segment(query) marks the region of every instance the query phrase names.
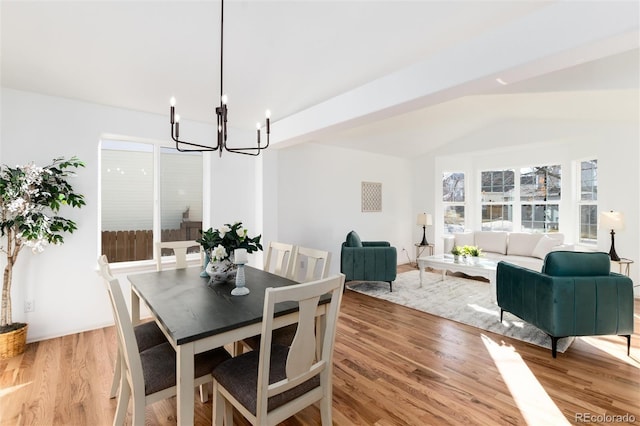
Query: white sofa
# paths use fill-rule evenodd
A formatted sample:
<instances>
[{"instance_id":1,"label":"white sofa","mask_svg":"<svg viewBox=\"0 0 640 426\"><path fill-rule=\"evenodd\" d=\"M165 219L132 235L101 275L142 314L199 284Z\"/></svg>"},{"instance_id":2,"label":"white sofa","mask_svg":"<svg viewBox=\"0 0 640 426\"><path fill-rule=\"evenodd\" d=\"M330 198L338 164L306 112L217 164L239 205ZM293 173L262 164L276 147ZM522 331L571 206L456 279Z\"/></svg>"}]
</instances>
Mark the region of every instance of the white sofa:
<instances>
[{"instance_id":1,"label":"white sofa","mask_svg":"<svg viewBox=\"0 0 640 426\"><path fill-rule=\"evenodd\" d=\"M459 233L444 237L444 253L448 254L454 246L462 246L466 245L477 246L482 249L484 257L498 261L503 260L532 270L541 271L546 254L551 251L560 250L568 250L573 251L573 245L564 244L564 235L559 233L542 234L522 233L499 231L476 231L474 232Z\"/></svg>"}]
</instances>

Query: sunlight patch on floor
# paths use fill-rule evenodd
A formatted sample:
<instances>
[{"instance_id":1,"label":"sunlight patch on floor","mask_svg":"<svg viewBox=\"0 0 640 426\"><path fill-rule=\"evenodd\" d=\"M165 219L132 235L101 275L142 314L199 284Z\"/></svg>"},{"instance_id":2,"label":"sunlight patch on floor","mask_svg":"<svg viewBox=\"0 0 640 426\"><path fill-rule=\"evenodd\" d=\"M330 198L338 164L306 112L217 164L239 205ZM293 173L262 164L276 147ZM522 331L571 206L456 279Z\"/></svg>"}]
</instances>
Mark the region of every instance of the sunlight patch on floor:
<instances>
[{"instance_id":1,"label":"sunlight patch on floor","mask_svg":"<svg viewBox=\"0 0 640 426\"><path fill-rule=\"evenodd\" d=\"M19 390L24 387L28 386L33 382L27 382L29 383L19 384L21 385L12 386L4 388L0 388L0 398L4 397L10 394Z\"/></svg>"},{"instance_id":2,"label":"sunlight patch on floor","mask_svg":"<svg viewBox=\"0 0 640 426\"><path fill-rule=\"evenodd\" d=\"M620 342L616 342L607 338L599 337L581 336L580 340L601 351L605 352L609 355L616 358L621 361L636 367L640 369L640 355L637 350L632 347L630 353L631 356L627 356L626 345L626 338L621 336L606 336L615 339L620 339Z\"/></svg>"},{"instance_id":3,"label":"sunlight patch on floor","mask_svg":"<svg viewBox=\"0 0 640 426\"><path fill-rule=\"evenodd\" d=\"M467 304L467 306L476 311L481 313L486 314L493 316L497 318L499 317L499 313L493 310L491 310L476 304ZM520 320L514 321L509 321L503 318L502 324L508 327L511 326L522 328L524 327L524 322Z\"/></svg>"},{"instance_id":4,"label":"sunlight patch on floor","mask_svg":"<svg viewBox=\"0 0 640 426\"><path fill-rule=\"evenodd\" d=\"M513 398L527 424L532 425L550 424L557 425L566 425L570 424L520 356L512 346L501 345L486 335L482 334L482 340L509 390Z\"/></svg>"}]
</instances>

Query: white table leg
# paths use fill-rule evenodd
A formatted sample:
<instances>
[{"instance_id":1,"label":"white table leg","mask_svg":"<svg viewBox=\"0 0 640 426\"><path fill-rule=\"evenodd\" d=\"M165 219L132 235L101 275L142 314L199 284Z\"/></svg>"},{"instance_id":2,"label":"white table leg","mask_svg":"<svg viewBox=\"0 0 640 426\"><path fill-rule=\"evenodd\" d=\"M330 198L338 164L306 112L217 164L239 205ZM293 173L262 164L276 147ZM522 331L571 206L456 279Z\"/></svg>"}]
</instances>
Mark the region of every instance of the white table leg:
<instances>
[{"instance_id":1,"label":"white table leg","mask_svg":"<svg viewBox=\"0 0 640 426\"><path fill-rule=\"evenodd\" d=\"M418 259L417 261L419 269L420 287L422 287L423 281L423 276L425 267L424 262Z\"/></svg>"},{"instance_id":2,"label":"white table leg","mask_svg":"<svg viewBox=\"0 0 640 426\"><path fill-rule=\"evenodd\" d=\"M140 324L140 300L138 295L132 288L131 291L131 315L132 323L134 327L139 324Z\"/></svg>"},{"instance_id":3,"label":"white table leg","mask_svg":"<svg viewBox=\"0 0 640 426\"><path fill-rule=\"evenodd\" d=\"M194 363L194 342L177 346L176 372L177 386L177 421L178 425L194 425L194 387L195 389L194 372L195 368Z\"/></svg>"}]
</instances>

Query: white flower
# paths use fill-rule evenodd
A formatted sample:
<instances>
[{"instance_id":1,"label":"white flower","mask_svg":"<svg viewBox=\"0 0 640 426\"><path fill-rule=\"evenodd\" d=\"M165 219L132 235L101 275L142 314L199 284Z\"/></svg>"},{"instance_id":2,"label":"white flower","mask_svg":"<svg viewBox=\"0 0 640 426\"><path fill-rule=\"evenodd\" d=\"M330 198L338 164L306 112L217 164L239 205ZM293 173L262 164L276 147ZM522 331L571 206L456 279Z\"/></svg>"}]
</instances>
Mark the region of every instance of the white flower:
<instances>
[{"instance_id":1,"label":"white flower","mask_svg":"<svg viewBox=\"0 0 640 426\"><path fill-rule=\"evenodd\" d=\"M217 245L213 250L212 256L214 260L219 261L220 261L228 256L228 254L224 246L220 245Z\"/></svg>"},{"instance_id":2,"label":"white flower","mask_svg":"<svg viewBox=\"0 0 640 426\"><path fill-rule=\"evenodd\" d=\"M232 230L231 229L229 226L225 225L224 225L218 230L221 238L224 238L225 234Z\"/></svg>"},{"instance_id":3,"label":"white flower","mask_svg":"<svg viewBox=\"0 0 640 426\"><path fill-rule=\"evenodd\" d=\"M242 238L246 235L247 231L241 227L239 227L236 231L237 236L241 238Z\"/></svg>"}]
</instances>

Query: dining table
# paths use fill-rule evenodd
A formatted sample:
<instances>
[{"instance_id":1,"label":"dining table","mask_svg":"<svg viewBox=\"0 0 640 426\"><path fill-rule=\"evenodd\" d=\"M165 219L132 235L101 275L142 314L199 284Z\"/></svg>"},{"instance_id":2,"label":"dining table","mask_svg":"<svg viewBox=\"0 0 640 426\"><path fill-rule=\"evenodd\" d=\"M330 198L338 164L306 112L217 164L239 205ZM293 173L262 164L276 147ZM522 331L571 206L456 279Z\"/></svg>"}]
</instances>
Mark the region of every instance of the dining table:
<instances>
[{"instance_id":1,"label":"dining table","mask_svg":"<svg viewBox=\"0 0 640 426\"><path fill-rule=\"evenodd\" d=\"M247 295L235 296L230 293L236 287L233 282L210 284L208 277L201 277L201 268L193 267L127 275L131 285L131 312L133 325L140 324L140 301L147 306L152 316L176 351L177 424L182 425L193 425L195 389L194 376L194 355L218 347L237 347L236 343L261 333L266 288L294 285L296 281L245 265L245 286L251 291ZM274 329L297 322L298 306L296 302L284 302L275 306ZM328 299L321 299L317 313L319 319L324 318Z\"/></svg>"}]
</instances>

